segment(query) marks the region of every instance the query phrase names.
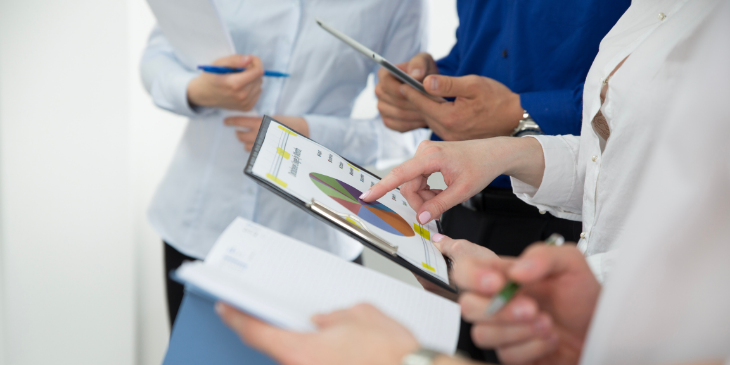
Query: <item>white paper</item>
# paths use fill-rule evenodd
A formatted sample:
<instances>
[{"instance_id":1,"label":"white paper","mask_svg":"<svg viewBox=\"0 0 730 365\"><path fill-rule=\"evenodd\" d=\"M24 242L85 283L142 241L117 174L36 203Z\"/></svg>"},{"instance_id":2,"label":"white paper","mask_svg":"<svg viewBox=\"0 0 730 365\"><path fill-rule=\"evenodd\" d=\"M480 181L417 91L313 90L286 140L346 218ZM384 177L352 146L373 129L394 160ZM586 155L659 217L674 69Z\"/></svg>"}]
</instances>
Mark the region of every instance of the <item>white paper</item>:
<instances>
[{"instance_id":1,"label":"white paper","mask_svg":"<svg viewBox=\"0 0 730 365\"><path fill-rule=\"evenodd\" d=\"M294 133L280 124L272 121L266 133L266 137L252 169L253 174L270 181L304 202L309 203L314 199L339 213L355 215L367 226L368 230L398 248L398 255L420 269L422 273L430 275L449 285L447 265L443 256L430 239L439 231L434 221L424 225L418 223L415 212L398 190L393 190L377 201L382 205L372 206L359 200L359 195L381 179L351 165L337 154L310 140Z\"/></svg>"},{"instance_id":2,"label":"white paper","mask_svg":"<svg viewBox=\"0 0 730 365\"><path fill-rule=\"evenodd\" d=\"M298 331L312 331L315 327L309 320L312 315L347 308L359 303L370 303L409 329L423 346L452 355L456 347L460 323L460 309L457 304L428 292L418 289L379 273L341 259L319 249L241 218L237 218L220 237L204 262L186 263L176 274L187 283L205 291L249 313L280 327Z\"/></svg>"},{"instance_id":3,"label":"white paper","mask_svg":"<svg viewBox=\"0 0 730 365\"><path fill-rule=\"evenodd\" d=\"M207 65L220 58L235 54L235 49L229 31L222 19L217 8L212 0L147 0L157 20L158 25L175 50L176 54L189 68L194 69L199 65Z\"/></svg>"}]
</instances>

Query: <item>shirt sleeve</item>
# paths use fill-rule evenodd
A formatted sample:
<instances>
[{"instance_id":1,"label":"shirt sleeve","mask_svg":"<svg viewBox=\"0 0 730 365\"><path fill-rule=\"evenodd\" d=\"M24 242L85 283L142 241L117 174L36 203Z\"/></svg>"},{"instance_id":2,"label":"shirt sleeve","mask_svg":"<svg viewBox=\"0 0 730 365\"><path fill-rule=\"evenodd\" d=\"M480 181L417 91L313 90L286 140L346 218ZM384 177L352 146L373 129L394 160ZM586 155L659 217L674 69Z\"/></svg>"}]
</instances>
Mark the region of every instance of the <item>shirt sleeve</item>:
<instances>
[{"instance_id":1,"label":"shirt sleeve","mask_svg":"<svg viewBox=\"0 0 730 365\"><path fill-rule=\"evenodd\" d=\"M520 94L520 101L522 106L530 115L540 127L545 134L550 135L580 135L582 114L582 97L584 84L582 83L571 90L567 89L542 91L528 92Z\"/></svg>"},{"instance_id":2,"label":"shirt sleeve","mask_svg":"<svg viewBox=\"0 0 730 365\"><path fill-rule=\"evenodd\" d=\"M311 138L357 164L367 165L386 166L391 161L401 161L412 156L420 142L428 138L430 130L418 130L402 133L388 129L383 123L380 117L365 120L359 119L311 114L303 116L308 124ZM381 54L385 58L395 63L405 62L424 49L426 45L425 32L425 15L421 1L404 1L392 19ZM377 84L376 72L378 68L376 65L371 72Z\"/></svg>"},{"instance_id":3,"label":"shirt sleeve","mask_svg":"<svg viewBox=\"0 0 730 365\"><path fill-rule=\"evenodd\" d=\"M187 87L189 82L199 74L188 68L175 56L173 48L159 29L155 27L150 36L140 64L141 76L144 86L152 97L154 103L161 108L183 116L192 117L210 113L215 109L209 108L190 108L187 97Z\"/></svg>"},{"instance_id":4,"label":"shirt sleeve","mask_svg":"<svg viewBox=\"0 0 730 365\"><path fill-rule=\"evenodd\" d=\"M440 74L450 76L454 76L456 73L460 64L460 54L459 31L460 28L457 28L456 37L456 42L447 56L443 58L436 61L437 66Z\"/></svg>"},{"instance_id":5,"label":"shirt sleeve","mask_svg":"<svg viewBox=\"0 0 730 365\"><path fill-rule=\"evenodd\" d=\"M562 218L579 221L581 220L583 189L585 176L578 167L577 160L580 142L580 137L571 135L551 136L543 135L539 136L528 136L524 138L535 138L540 142L544 154L545 166L543 178L539 189L532 186L515 178L511 178L513 190L517 197L529 204L537 207L542 210L549 211L552 215Z\"/></svg>"}]
</instances>

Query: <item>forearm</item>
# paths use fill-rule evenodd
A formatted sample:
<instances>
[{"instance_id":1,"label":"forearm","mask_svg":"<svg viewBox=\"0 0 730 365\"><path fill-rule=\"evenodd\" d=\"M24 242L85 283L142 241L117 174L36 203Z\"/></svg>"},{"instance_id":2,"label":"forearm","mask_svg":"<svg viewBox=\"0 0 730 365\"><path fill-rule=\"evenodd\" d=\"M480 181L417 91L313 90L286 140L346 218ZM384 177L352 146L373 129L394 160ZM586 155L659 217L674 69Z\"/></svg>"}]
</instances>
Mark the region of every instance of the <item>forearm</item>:
<instances>
[{"instance_id":1,"label":"forearm","mask_svg":"<svg viewBox=\"0 0 730 365\"><path fill-rule=\"evenodd\" d=\"M504 169L504 174L520 180L536 188L540 188L545 169L545 161L542 147L539 141L534 138L499 137L505 139L506 146L509 146L504 153L505 162Z\"/></svg>"},{"instance_id":2,"label":"forearm","mask_svg":"<svg viewBox=\"0 0 730 365\"><path fill-rule=\"evenodd\" d=\"M193 110L188 103L187 96L187 85L197 74L192 70L187 69L176 57L172 48L159 30L155 28L151 35L140 64L140 71L143 84L157 106L177 114L191 117L197 115L198 111Z\"/></svg>"}]
</instances>

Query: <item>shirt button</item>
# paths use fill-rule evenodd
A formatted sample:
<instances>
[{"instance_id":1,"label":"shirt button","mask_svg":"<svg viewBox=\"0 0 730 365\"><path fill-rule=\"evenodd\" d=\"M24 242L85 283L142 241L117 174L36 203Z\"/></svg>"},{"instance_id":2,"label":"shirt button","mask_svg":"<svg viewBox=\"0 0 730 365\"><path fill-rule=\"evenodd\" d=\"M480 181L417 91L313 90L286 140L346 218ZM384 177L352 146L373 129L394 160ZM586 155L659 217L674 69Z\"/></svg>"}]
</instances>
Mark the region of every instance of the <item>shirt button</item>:
<instances>
[{"instance_id":1,"label":"shirt button","mask_svg":"<svg viewBox=\"0 0 730 365\"><path fill-rule=\"evenodd\" d=\"M503 58L507 58L508 54L507 49L504 49L502 52L502 56Z\"/></svg>"},{"instance_id":2,"label":"shirt button","mask_svg":"<svg viewBox=\"0 0 730 365\"><path fill-rule=\"evenodd\" d=\"M539 214L546 214L546 211L541 209L539 210Z\"/></svg>"},{"instance_id":3,"label":"shirt button","mask_svg":"<svg viewBox=\"0 0 730 365\"><path fill-rule=\"evenodd\" d=\"M591 160L594 162L598 161L597 160L597 156L595 155L591 157Z\"/></svg>"},{"instance_id":4,"label":"shirt button","mask_svg":"<svg viewBox=\"0 0 730 365\"><path fill-rule=\"evenodd\" d=\"M586 237L586 236L585 232L581 232L580 234L580 238L583 239L587 238Z\"/></svg>"},{"instance_id":5,"label":"shirt button","mask_svg":"<svg viewBox=\"0 0 730 365\"><path fill-rule=\"evenodd\" d=\"M659 13L658 16L657 16L660 21L663 21L666 17L667 16L663 13Z\"/></svg>"}]
</instances>

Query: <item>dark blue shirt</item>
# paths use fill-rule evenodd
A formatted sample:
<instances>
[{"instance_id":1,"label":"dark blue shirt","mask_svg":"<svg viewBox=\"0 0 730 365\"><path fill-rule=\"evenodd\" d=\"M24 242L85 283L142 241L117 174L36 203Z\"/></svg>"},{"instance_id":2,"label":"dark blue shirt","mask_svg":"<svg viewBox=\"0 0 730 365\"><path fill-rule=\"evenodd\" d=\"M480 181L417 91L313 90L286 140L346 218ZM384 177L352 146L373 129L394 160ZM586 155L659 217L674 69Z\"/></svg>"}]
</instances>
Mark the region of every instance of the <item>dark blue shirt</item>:
<instances>
[{"instance_id":1,"label":"dark blue shirt","mask_svg":"<svg viewBox=\"0 0 730 365\"><path fill-rule=\"evenodd\" d=\"M599 43L630 5L630 0L457 0L457 10L460 23L456 33L457 41L449 55L437 62L441 74L451 76L461 76L473 74L492 78L504 84L514 92L519 93L522 106L540 126L544 133L550 135L568 134L579 135L581 125L583 82L598 51ZM508 177L500 176L489 186L509 188L510 182ZM440 140L437 135L433 140Z\"/></svg>"}]
</instances>

